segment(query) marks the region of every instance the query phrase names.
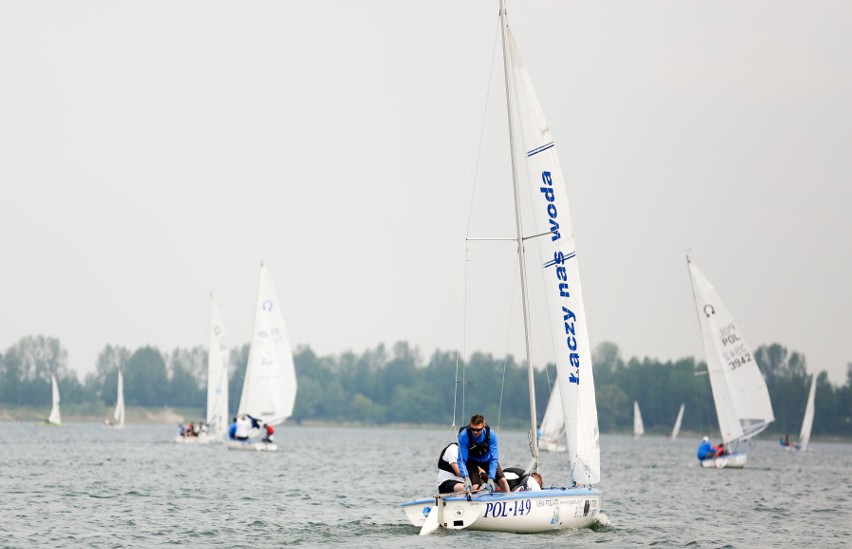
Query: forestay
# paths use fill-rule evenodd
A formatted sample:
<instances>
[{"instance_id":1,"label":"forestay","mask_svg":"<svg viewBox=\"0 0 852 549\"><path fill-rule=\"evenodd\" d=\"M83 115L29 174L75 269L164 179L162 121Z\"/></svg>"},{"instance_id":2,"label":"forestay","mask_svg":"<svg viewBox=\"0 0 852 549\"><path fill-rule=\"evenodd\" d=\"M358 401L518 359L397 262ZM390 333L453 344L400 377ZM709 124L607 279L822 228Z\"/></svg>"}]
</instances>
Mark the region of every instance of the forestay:
<instances>
[{"instance_id":1,"label":"forestay","mask_svg":"<svg viewBox=\"0 0 852 549\"><path fill-rule=\"evenodd\" d=\"M290 346L279 300L266 267L261 264L253 339L251 344L246 372L238 413L250 415L272 425L280 424L292 414L296 395L296 375Z\"/></svg>"},{"instance_id":2,"label":"forestay","mask_svg":"<svg viewBox=\"0 0 852 549\"><path fill-rule=\"evenodd\" d=\"M210 306L210 315L208 344L207 423L217 435L223 435L227 432L228 424L228 359L223 328L219 311L211 295Z\"/></svg>"},{"instance_id":3,"label":"forestay","mask_svg":"<svg viewBox=\"0 0 852 549\"><path fill-rule=\"evenodd\" d=\"M573 226L565 185L557 155L557 150L522 58L511 32L507 28L509 57L507 70L509 74L510 98L517 116L526 156L536 234L550 233L537 239L544 263L542 267L556 362L558 383L566 430L567 454L571 463L571 480L578 484L592 484L600 481L600 455L598 426L590 347L580 281Z\"/></svg>"},{"instance_id":4,"label":"forestay","mask_svg":"<svg viewBox=\"0 0 852 549\"><path fill-rule=\"evenodd\" d=\"M765 429L774 417L767 387L749 346L744 339L728 310L713 286L689 259L689 269L693 285L694 297L700 323L711 385L723 442L727 445L738 440L750 438Z\"/></svg>"}]
</instances>

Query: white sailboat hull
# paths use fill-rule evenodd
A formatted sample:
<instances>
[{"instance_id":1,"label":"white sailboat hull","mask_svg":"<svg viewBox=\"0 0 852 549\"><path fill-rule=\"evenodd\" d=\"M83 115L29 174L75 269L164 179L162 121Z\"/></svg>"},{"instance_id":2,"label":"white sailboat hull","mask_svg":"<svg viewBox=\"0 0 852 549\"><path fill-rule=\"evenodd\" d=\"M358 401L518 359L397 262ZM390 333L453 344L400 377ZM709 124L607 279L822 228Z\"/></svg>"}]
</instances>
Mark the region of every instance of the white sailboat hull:
<instances>
[{"instance_id":1,"label":"white sailboat hull","mask_svg":"<svg viewBox=\"0 0 852 549\"><path fill-rule=\"evenodd\" d=\"M277 444L273 443L269 443L257 440L250 440L245 441L231 440L227 441L226 445L229 450L247 451L266 452L273 452L278 450Z\"/></svg>"},{"instance_id":2,"label":"white sailboat hull","mask_svg":"<svg viewBox=\"0 0 852 549\"><path fill-rule=\"evenodd\" d=\"M175 440L176 442L184 444L208 444L222 441L222 438L218 436L199 434L201 435L190 437L176 435Z\"/></svg>"},{"instance_id":3,"label":"white sailboat hull","mask_svg":"<svg viewBox=\"0 0 852 549\"><path fill-rule=\"evenodd\" d=\"M464 495L411 501L402 505L408 519L414 526L422 527L430 513L437 513L439 527L450 529L465 529L485 531L524 533L534 533L568 529L586 528L593 524L600 511L602 494L600 490L583 488L557 489L529 492L499 493L491 494L487 493L474 495L469 502Z\"/></svg>"},{"instance_id":4,"label":"white sailboat hull","mask_svg":"<svg viewBox=\"0 0 852 549\"><path fill-rule=\"evenodd\" d=\"M743 453L735 453L709 459L701 460L702 467L707 468L744 468L747 461L747 454Z\"/></svg>"}]
</instances>

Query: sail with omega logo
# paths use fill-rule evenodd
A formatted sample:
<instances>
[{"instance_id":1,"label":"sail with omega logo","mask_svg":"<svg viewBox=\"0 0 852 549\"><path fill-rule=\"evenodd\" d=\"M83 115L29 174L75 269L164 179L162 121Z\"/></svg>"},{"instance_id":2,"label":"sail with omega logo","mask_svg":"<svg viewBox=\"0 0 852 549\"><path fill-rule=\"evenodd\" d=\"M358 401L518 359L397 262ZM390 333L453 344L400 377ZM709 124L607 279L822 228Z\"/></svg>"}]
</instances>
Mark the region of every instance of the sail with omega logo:
<instances>
[{"instance_id":1,"label":"sail with omega logo","mask_svg":"<svg viewBox=\"0 0 852 549\"><path fill-rule=\"evenodd\" d=\"M738 440L751 438L767 427L774 419L772 408L766 383L758 367L751 350L715 288L688 257L689 270L692 280L696 307L699 318L712 391L723 441L726 445Z\"/></svg>"},{"instance_id":2,"label":"sail with omega logo","mask_svg":"<svg viewBox=\"0 0 852 549\"><path fill-rule=\"evenodd\" d=\"M280 424L292 415L296 394L296 377L291 348L287 333L279 300L266 266L261 263L254 330L238 413L250 415L272 425Z\"/></svg>"},{"instance_id":3,"label":"sail with omega logo","mask_svg":"<svg viewBox=\"0 0 852 549\"><path fill-rule=\"evenodd\" d=\"M525 153L533 212L536 234L550 233L536 239L543 262L542 268L551 334L556 356L557 376L567 439L566 452L571 464L571 480L579 484L592 484L600 481L600 455L598 425L590 346L578 267L578 258L567 194L555 145L527 70L510 30L508 34L510 97L517 117Z\"/></svg>"}]
</instances>

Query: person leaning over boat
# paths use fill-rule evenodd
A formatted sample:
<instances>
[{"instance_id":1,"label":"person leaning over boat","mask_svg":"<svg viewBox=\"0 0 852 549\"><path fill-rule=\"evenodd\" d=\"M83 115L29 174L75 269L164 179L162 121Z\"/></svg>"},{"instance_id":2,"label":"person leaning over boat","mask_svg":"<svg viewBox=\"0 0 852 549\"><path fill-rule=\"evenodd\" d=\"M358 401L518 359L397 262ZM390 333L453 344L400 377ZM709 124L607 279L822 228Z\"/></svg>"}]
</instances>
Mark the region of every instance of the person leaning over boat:
<instances>
[{"instance_id":1,"label":"person leaning over boat","mask_svg":"<svg viewBox=\"0 0 852 549\"><path fill-rule=\"evenodd\" d=\"M244 441L249 439L250 434L252 426L252 422L246 414L243 414L237 419L236 424L236 428L235 439L238 440Z\"/></svg>"},{"instance_id":2,"label":"person leaning over boat","mask_svg":"<svg viewBox=\"0 0 852 549\"><path fill-rule=\"evenodd\" d=\"M464 481L458 464L459 446L457 442L452 442L444 448L439 456L437 464L438 470L436 480L438 484L438 493L440 494L464 491Z\"/></svg>"},{"instance_id":3,"label":"person leaning over boat","mask_svg":"<svg viewBox=\"0 0 852 549\"><path fill-rule=\"evenodd\" d=\"M510 492L509 487L499 463L499 455L497 435L486 423L482 415L476 414L471 417L470 423L461 429L458 436L459 454L459 459L458 463L461 475L464 479L464 489L468 491L473 490L470 471L477 476L477 467L481 467L487 474L487 480L486 484L489 491L493 492L495 488L494 481L498 481L503 491Z\"/></svg>"},{"instance_id":4,"label":"person leaning over boat","mask_svg":"<svg viewBox=\"0 0 852 549\"><path fill-rule=\"evenodd\" d=\"M698 460L703 460L712 458L716 456L716 450L710 442L709 437L705 436L702 441L698 449L697 456Z\"/></svg>"}]
</instances>

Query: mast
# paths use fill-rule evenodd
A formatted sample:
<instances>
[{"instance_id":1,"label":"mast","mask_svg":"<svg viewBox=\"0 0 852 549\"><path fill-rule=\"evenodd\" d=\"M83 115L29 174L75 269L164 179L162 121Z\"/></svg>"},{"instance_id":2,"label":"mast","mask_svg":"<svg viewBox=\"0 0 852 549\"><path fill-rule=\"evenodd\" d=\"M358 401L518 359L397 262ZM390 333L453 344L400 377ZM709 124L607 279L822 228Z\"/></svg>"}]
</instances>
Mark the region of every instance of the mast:
<instances>
[{"instance_id":1,"label":"mast","mask_svg":"<svg viewBox=\"0 0 852 549\"><path fill-rule=\"evenodd\" d=\"M514 197L514 203L517 237L524 324L526 359L527 363L531 427L530 446L534 462L533 471L537 466L538 452L536 410L536 404L534 388L534 373L531 358L531 340L527 283L522 223L520 207L520 201L519 180L515 156L515 140L513 126L513 113L511 95L508 42L508 22L506 12L506 0L500 0L500 14L504 69L510 148Z\"/></svg>"}]
</instances>

